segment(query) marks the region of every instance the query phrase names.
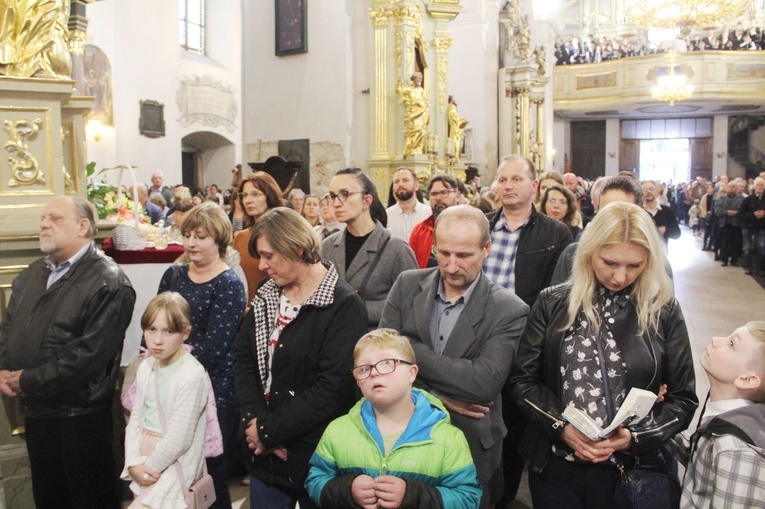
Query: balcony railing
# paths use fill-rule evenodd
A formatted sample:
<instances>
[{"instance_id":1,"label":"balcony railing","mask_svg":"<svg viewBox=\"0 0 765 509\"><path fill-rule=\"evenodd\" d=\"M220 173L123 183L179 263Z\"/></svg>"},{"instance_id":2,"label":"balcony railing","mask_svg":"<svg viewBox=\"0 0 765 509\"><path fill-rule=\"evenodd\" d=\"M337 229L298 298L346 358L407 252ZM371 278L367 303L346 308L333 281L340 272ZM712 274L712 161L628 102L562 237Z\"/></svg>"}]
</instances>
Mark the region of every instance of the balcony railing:
<instances>
[{"instance_id":1,"label":"balcony railing","mask_svg":"<svg viewBox=\"0 0 765 509\"><path fill-rule=\"evenodd\" d=\"M670 71L670 58L667 53L588 64L555 66L553 83L554 91L554 107L556 111L587 111L662 104L651 97L651 87L656 85L656 75ZM675 73L685 73L689 84L694 86L694 94L689 103L709 102L729 104L754 104L765 103L765 51L705 51L675 54Z\"/></svg>"}]
</instances>

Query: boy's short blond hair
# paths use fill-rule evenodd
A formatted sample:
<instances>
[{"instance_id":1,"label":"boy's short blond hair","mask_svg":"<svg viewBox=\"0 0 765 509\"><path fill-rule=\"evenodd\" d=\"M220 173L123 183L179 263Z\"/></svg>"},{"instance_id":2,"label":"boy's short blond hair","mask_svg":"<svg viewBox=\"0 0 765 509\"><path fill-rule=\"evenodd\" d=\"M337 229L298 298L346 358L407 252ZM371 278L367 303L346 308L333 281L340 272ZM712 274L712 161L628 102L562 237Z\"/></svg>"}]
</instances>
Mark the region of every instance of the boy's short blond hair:
<instances>
[{"instance_id":1,"label":"boy's short blond hair","mask_svg":"<svg viewBox=\"0 0 765 509\"><path fill-rule=\"evenodd\" d=\"M393 329L385 328L372 331L361 337L355 346L353 356L355 361L364 349L394 349L399 353L400 359L415 364L416 360L414 352L408 339Z\"/></svg>"},{"instance_id":2,"label":"boy's short blond hair","mask_svg":"<svg viewBox=\"0 0 765 509\"><path fill-rule=\"evenodd\" d=\"M751 321L744 326L755 339L759 342L757 351L760 354L750 361L752 369L754 369L760 377L762 384L760 388L757 392L759 396L757 400L761 402L765 401L765 321Z\"/></svg>"}]
</instances>

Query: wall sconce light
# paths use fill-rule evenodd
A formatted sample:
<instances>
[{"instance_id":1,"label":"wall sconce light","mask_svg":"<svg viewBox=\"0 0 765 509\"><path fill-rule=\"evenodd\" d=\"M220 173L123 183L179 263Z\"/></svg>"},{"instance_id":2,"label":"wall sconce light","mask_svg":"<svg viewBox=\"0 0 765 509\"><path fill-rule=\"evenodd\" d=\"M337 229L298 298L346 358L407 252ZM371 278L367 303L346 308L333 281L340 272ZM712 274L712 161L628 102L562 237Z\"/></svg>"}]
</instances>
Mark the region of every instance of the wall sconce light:
<instances>
[{"instance_id":1,"label":"wall sconce light","mask_svg":"<svg viewBox=\"0 0 765 509\"><path fill-rule=\"evenodd\" d=\"M86 131L88 135L92 137L95 142L101 141L105 136L107 129L100 120L89 120L86 125Z\"/></svg>"}]
</instances>

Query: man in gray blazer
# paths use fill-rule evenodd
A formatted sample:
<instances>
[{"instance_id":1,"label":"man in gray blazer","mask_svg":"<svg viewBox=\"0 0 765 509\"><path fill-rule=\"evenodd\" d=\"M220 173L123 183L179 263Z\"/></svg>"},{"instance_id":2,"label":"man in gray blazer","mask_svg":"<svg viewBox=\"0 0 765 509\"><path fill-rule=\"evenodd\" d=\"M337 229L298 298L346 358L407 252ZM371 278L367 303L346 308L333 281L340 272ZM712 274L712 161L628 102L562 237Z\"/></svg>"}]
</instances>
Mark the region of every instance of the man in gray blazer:
<instances>
[{"instance_id":1,"label":"man in gray blazer","mask_svg":"<svg viewBox=\"0 0 765 509\"><path fill-rule=\"evenodd\" d=\"M480 507L492 507L502 494L501 456L502 442L506 429L502 417L501 390L508 376L529 309L525 303L510 291L492 282L482 272L483 261L488 255L491 242L488 219L474 207L461 205L448 208L439 215L435 225L435 246L438 268L404 272L398 277L391 290L383 309L380 327L393 328L410 339L420 369L416 383L440 398L450 411L452 422L466 435L484 492Z\"/></svg>"}]
</instances>

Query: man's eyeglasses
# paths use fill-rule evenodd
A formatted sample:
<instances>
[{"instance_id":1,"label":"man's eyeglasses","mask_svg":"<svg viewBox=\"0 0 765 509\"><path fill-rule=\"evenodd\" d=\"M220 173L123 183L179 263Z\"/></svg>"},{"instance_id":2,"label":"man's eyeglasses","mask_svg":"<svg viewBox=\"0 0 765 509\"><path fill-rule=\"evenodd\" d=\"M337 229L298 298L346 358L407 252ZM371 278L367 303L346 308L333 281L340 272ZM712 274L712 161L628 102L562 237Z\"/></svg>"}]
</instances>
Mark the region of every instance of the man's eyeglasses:
<instances>
[{"instance_id":1,"label":"man's eyeglasses","mask_svg":"<svg viewBox=\"0 0 765 509\"><path fill-rule=\"evenodd\" d=\"M455 192L455 190L453 189L444 189L446 190L438 191L433 191L429 192L429 197L433 197L444 198L448 196L448 194Z\"/></svg>"},{"instance_id":2,"label":"man's eyeglasses","mask_svg":"<svg viewBox=\"0 0 765 509\"><path fill-rule=\"evenodd\" d=\"M364 194L364 191L359 191L353 192L346 190L342 190L336 194L332 192L329 192L328 195L330 199L333 204L336 199L339 199L341 203L345 203L351 195L356 194Z\"/></svg>"},{"instance_id":3,"label":"man's eyeglasses","mask_svg":"<svg viewBox=\"0 0 765 509\"><path fill-rule=\"evenodd\" d=\"M384 359L372 365L363 365L357 366L352 369L352 374L357 381L361 381L370 377L373 368L377 371L379 375L386 375L395 371L398 364L413 365L413 363L400 359Z\"/></svg>"}]
</instances>

